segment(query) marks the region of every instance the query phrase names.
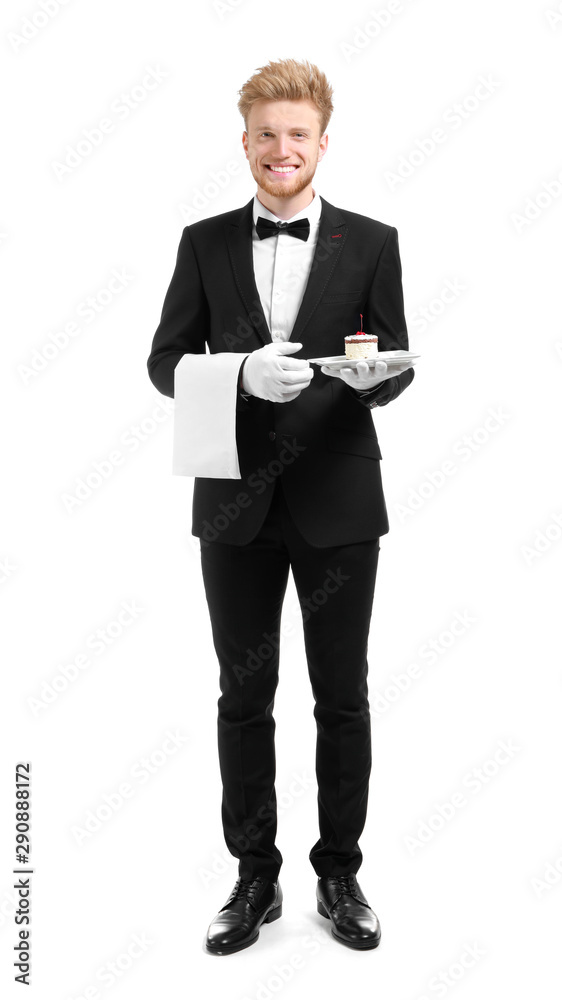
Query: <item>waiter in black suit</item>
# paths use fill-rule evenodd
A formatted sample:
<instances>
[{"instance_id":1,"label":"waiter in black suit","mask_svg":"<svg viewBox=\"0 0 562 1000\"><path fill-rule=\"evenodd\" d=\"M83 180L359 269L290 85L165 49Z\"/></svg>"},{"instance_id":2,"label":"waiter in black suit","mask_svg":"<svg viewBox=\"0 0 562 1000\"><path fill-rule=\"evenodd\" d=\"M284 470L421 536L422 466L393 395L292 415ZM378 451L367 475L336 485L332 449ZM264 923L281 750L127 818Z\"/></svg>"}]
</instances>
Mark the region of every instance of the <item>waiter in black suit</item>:
<instances>
[{"instance_id":1,"label":"waiter in black suit","mask_svg":"<svg viewBox=\"0 0 562 1000\"><path fill-rule=\"evenodd\" d=\"M200 538L202 572L220 671L218 746L222 786L222 819L226 845L239 862L239 876L229 898L209 926L205 948L213 954L229 954L256 942L261 924L281 916L282 894L278 876L283 859L277 845L273 706L278 678L281 611L290 567L302 610L307 664L316 705L319 837L308 855L317 876L317 912L330 919L333 937L352 948L374 948L380 941L380 924L356 880L363 856L358 844L366 818L371 758L367 649L380 539L389 529L380 471L381 456L371 410L395 400L414 378L411 363L390 374L384 362L336 371L311 366L306 359L343 354L344 336L357 332L362 313L365 332L378 334L380 350L408 349L397 229L330 204L311 187L315 171L327 148L332 89L318 67L288 59L263 67L242 87L239 107L246 125L242 140L258 192L244 207L186 226L148 361L149 378L162 393L174 397L174 373L180 359L234 352L238 387L232 413L240 475L195 477L192 533Z\"/></svg>"}]
</instances>

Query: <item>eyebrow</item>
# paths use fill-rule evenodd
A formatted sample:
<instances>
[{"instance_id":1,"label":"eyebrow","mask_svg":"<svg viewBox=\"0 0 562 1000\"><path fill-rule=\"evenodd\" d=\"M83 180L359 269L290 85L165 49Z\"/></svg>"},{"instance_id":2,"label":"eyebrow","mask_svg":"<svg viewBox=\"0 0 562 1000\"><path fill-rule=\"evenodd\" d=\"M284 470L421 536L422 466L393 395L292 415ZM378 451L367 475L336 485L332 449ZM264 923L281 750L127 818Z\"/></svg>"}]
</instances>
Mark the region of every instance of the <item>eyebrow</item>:
<instances>
[{"instance_id":1,"label":"eyebrow","mask_svg":"<svg viewBox=\"0 0 562 1000\"><path fill-rule=\"evenodd\" d=\"M274 130L274 127L269 125L261 125L255 127L252 131ZM309 132L312 130L308 127L302 126L294 126L292 130L296 130L305 132Z\"/></svg>"}]
</instances>

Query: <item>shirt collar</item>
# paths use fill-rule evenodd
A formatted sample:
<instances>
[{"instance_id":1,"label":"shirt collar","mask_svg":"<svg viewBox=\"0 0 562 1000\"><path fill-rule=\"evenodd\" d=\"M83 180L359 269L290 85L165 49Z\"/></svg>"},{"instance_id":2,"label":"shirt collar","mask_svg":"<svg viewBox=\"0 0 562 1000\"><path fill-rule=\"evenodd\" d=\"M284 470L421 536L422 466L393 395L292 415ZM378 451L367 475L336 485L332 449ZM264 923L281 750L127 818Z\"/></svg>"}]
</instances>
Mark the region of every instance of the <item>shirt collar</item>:
<instances>
[{"instance_id":1,"label":"shirt collar","mask_svg":"<svg viewBox=\"0 0 562 1000\"><path fill-rule=\"evenodd\" d=\"M291 222L303 218L308 218L312 230L319 222L322 208L320 196L314 190L314 195L312 201L302 210L297 213L291 218L283 221ZM254 196L253 211L253 216L254 228L259 216L276 222L281 220L263 205L259 200L257 194Z\"/></svg>"}]
</instances>

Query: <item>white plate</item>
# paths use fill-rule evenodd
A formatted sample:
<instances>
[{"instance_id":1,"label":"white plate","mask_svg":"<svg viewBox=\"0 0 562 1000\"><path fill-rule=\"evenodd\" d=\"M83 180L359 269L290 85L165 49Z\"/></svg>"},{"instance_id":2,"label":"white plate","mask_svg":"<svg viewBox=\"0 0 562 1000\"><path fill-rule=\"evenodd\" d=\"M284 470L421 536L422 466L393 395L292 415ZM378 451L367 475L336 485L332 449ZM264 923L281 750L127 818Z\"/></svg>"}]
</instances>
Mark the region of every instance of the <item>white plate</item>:
<instances>
[{"instance_id":1,"label":"white plate","mask_svg":"<svg viewBox=\"0 0 562 1000\"><path fill-rule=\"evenodd\" d=\"M366 361L370 366L374 366L377 360L385 361L390 369L407 361L413 361L421 356L414 352L402 350L380 352L375 356L371 358L361 359L350 359L343 355L312 359L308 359L309 363L312 363L327 367L331 370L339 370L345 367L356 368L358 361Z\"/></svg>"}]
</instances>

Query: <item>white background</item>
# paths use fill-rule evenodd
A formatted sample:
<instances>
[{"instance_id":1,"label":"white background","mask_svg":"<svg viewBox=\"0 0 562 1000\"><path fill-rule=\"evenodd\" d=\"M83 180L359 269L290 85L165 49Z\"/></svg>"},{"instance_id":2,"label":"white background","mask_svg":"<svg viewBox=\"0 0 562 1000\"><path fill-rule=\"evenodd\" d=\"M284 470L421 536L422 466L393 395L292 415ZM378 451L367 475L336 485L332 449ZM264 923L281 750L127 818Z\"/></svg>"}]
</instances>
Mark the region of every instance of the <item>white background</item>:
<instances>
[{"instance_id":1,"label":"white background","mask_svg":"<svg viewBox=\"0 0 562 1000\"><path fill-rule=\"evenodd\" d=\"M559 140L562 24L557 2L420 0L398 3L203 3L71 0L49 17L37 3L7 0L2 7L2 373L1 609L3 624L0 917L0 987L3 996L21 996L14 976L14 771L16 760L30 760L33 768L33 996L50 998L189 996L252 998L354 995L365 989L385 999L550 995L559 964L562 850L560 830L560 580L562 501L559 460L562 353L559 300L562 157ZM292 579L286 600L276 719L284 912L281 921L262 927L258 944L227 958L206 955L203 946L207 926L230 892L238 870L222 839L216 729L218 672L191 519L192 479L171 476L172 415L147 377L146 362L185 223L245 205L256 191L242 148L237 91L262 64L285 57L311 60L325 71L335 90L328 150L313 185L331 203L398 227L411 347L422 354L413 385L390 406L374 411L391 529L382 541L368 657L374 760L359 882L382 923L382 943L364 954L337 944L315 906L316 877L307 856L317 837L313 706ZM61 178L54 166L108 115L114 130ZM112 473L70 510L65 501L101 461ZM132 91L141 99L123 119L113 102ZM424 155L418 144L441 126L446 140ZM104 303L93 322L80 316L89 295ZM114 638L94 654L88 637L107 628ZM106 301L113 269L127 274L126 285ZM78 334L55 349L53 338L74 320ZM163 76L152 91L136 91L151 68ZM80 840L76 831L99 810L98 828ZM393 185L387 176L410 160L410 175ZM458 102L465 116L455 128L448 112ZM138 777L142 758L153 759L148 781ZM116 808L119 787L128 782L133 793ZM83 669L69 667L82 654L90 657ZM125 603L136 611L116 625Z\"/></svg>"}]
</instances>

